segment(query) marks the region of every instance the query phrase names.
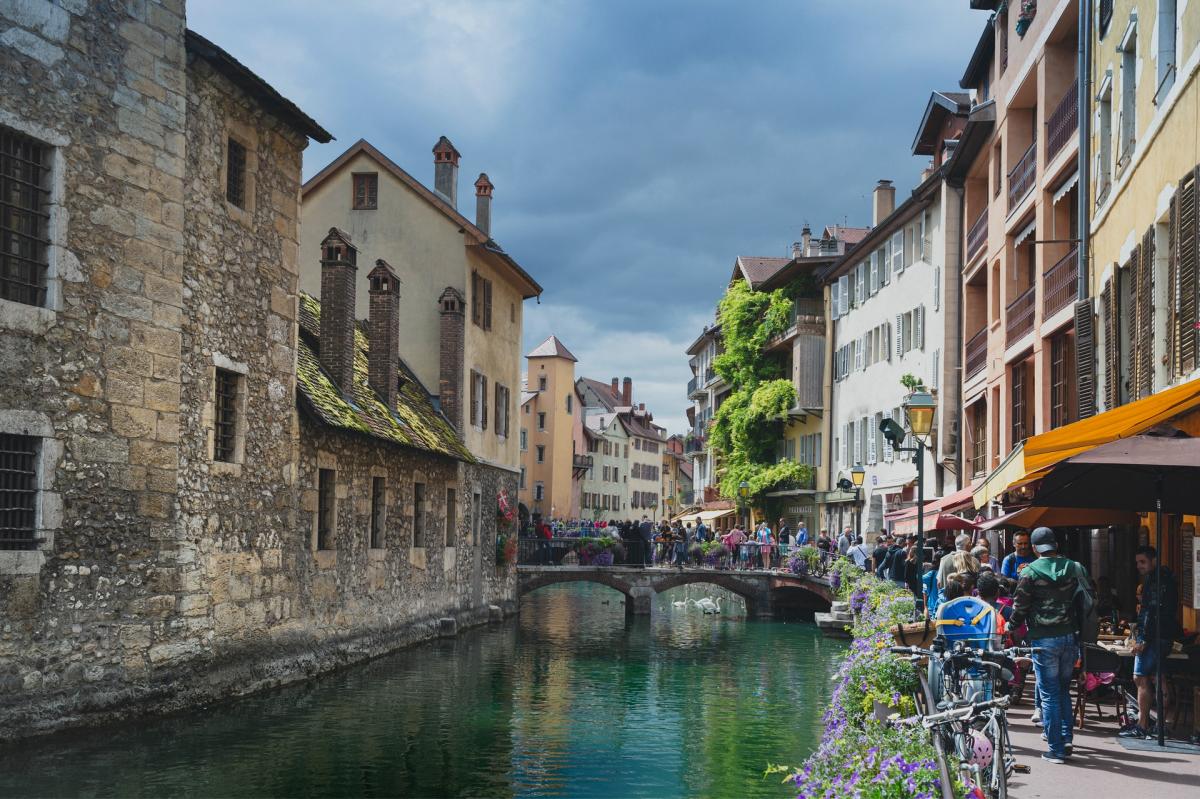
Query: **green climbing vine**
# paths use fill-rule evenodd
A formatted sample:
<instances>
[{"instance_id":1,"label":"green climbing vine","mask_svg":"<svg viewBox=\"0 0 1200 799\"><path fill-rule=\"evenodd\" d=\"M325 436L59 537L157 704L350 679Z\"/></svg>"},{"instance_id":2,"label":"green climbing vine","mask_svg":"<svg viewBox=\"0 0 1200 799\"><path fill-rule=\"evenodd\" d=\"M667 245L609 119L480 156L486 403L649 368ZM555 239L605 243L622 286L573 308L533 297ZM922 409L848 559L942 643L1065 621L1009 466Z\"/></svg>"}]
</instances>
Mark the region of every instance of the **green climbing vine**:
<instances>
[{"instance_id":1,"label":"green climbing vine","mask_svg":"<svg viewBox=\"0 0 1200 799\"><path fill-rule=\"evenodd\" d=\"M767 341L788 329L793 304L788 291L755 292L744 281L737 281L727 291L717 307L724 350L715 360L714 369L733 389L715 414L710 436L710 447L720 458L720 491L724 497L735 498L742 482L747 483L750 500L780 485L809 479L809 467L790 461L773 462L780 431L780 422L796 401L795 388L777 360L763 354Z\"/></svg>"}]
</instances>

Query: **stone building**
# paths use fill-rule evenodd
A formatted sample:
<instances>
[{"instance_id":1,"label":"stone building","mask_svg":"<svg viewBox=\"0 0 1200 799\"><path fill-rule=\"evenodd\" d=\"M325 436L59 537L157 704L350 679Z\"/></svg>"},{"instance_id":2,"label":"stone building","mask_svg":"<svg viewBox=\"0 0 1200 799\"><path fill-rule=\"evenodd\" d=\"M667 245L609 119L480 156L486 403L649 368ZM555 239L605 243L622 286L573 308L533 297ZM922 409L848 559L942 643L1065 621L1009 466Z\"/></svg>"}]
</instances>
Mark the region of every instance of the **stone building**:
<instances>
[{"instance_id":1,"label":"stone building","mask_svg":"<svg viewBox=\"0 0 1200 799\"><path fill-rule=\"evenodd\" d=\"M0 191L13 216L0 259L0 472L0 717L0 738L176 707L275 685L383 651L429 633L442 615L472 622L513 597L511 574L495 569L496 493L516 485L479 466L411 369L398 359L367 368L369 346L341 282L331 279L332 301L346 321L322 348L318 303L298 294L300 160L308 139L331 140L324 129L220 48L186 29L182 1L98 6L65 1L0 5L0 72L11 78L0 83ZM371 304L394 316L401 298L382 292ZM354 265L328 256L330 278L354 274ZM395 336L380 334L380 352L393 353Z\"/></svg>"}]
</instances>

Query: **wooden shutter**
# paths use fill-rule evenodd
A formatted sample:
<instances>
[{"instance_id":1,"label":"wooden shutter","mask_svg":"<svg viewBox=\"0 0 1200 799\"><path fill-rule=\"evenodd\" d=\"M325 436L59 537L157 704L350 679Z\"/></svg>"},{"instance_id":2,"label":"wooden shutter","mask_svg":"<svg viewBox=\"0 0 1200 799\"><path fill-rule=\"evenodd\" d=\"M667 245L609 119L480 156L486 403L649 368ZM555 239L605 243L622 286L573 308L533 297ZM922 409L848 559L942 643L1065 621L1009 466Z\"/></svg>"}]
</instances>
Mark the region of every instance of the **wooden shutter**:
<instances>
[{"instance_id":1,"label":"wooden shutter","mask_svg":"<svg viewBox=\"0 0 1200 799\"><path fill-rule=\"evenodd\" d=\"M895 338L896 344L895 351L898 358L904 354L902 336L903 334L903 315L899 313L896 317L896 334Z\"/></svg>"},{"instance_id":2,"label":"wooden shutter","mask_svg":"<svg viewBox=\"0 0 1200 799\"><path fill-rule=\"evenodd\" d=\"M494 431L497 436L503 435L503 386L500 384L494 384L495 406L495 416Z\"/></svg>"},{"instance_id":3,"label":"wooden shutter","mask_svg":"<svg viewBox=\"0 0 1200 799\"><path fill-rule=\"evenodd\" d=\"M933 271L934 276L933 295L933 308L936 312L940 307L941 285L941 266L936 266Z\"/></svg>"},{"instance_id":4,"label":"wooden shutter","mask_svg":"<svg viewBox=\"0 0 1200 799\"><path fill-rule=\"evenodd\" d=\"M480 375L480 393L481 403L480 401L481 415L480 424L482 429L486 430L488 425L487 380L486 376Z\"/></svg>"},{"instance_id":5,"label":"wooden shutter","mask_svg":"<svg viewBox=\"0 0 1200 799\"><path fill-rule=\"evenodd\" d=\"M477 325L482 325L483 300L481 286L481 278L477 272L472 272L471 283L471 302L472 322Z\"/></svg>"},{"instance_id":6,"label":"wooden shutter","mask_svg":"<svg viewBox=\"0 0 1200 799\"><path fill-rule=\"evenodd\" d=\"M1181 375L1189 373L1197 367L1198 332L1195 328L1197 321L1197 308L1198 272L1200 268L1200 237L1198 233L1198 206L1197 184L1200 173L1199 167L1196 172L1190 173L1180 182L1178 193L1178 219L1176 232L1178 248L1178 295L1176 320L1178 341L1177 369Z\"/></svg>"},{"instance_id":7,"label":"wooden shutter","mask_svg":"<svg viewBox=\"0 0 1200 799\"><path fill-rule=\"evenodd\" d=\"M1134 386L1137 399L1146 397L1153 393L1154 357L1154 304L1153 299L1154 229L1152 225L1144 235L1141 247L1135 254L1135 299L1136 345L1134 355Z\"/></svg>"},{"instance_id":8,"label":"wooden shutter","mask_svg":"<svg viewBox=\"0 0 1200 799\"><path fill-rule=\"evenodd\" d=\"M492 281L486 279L482 281L484 293L483 326L485 330L490 330L492 326Z\"/></svg>"},{"instance_id":9,"label":"wooden shutter","mask_svg":"<svg viewBox=\"0 0 1200 799\"><path fill-rule=\"evenodd\" d=\"M873 416L866 422L868 444L867 463L872 465L877 462L877 442L876 427L870 422L873 422Z\"/></svg>"},{"instance_id":10,"label":"wooden shutter","mask_svg":"<svg viewBox=\"0 0 1200 799\"><path fill-rule=\"evenodd\" d=\"M478 423L478 373L471 369L470 376L470 422L473 426Z\"/></svg>"},{"instance_id":11,"label":"wooden shutter","mask_svg":"<svg viewBox=\"0 0 1200 799\"><path fill-rule=\"evenodd\" d=\"M1119 270L1114 270L1112 278L1102 291L1101 298L1104 316L1105 349L1105 383L1106 411L1115 408L1120 404L1120 370L1121 360L1120 355L1119 326L1116 317L1116 301Z\"/></svg>"},{"instance_id":12,"label":"wooden shutter","mask_svg":"<svg viewBox=\"0 0 1200 799\"><path fill-rule=\"evenodd\" d=\"M915 309L914 316L914 327L913 338L914 348L924 350L924 306L920 305Z\"/></svg>"},{"instance_id":13,"label":"wooden shutter","mask_svg":"<svg viewBox=\"0 0 1200 799\"><path fill-rule=\"evenodd\" d=\"M1080 300L1075 305L1075 359L1077 382L1077 419L1089 418L1095 414L1096 400L1095 335L1094 317L1091 300Z\"/></svg>"}]
</instances>

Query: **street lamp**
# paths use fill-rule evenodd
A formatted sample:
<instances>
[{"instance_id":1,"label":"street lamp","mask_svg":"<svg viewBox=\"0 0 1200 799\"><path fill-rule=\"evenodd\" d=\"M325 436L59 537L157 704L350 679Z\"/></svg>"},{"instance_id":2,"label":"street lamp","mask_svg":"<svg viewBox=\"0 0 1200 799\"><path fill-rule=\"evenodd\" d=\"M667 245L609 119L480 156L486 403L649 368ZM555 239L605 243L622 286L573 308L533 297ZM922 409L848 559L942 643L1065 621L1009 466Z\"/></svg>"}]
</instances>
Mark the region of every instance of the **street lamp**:
<instances>
[{"instance_id":1,"label":"street lamp","mask_svg":"<svg viewBox=\"0 0 1200 799\"><path fill-rule=\"evenodd\" d=\"M738 495L744 508L747 508L747 519L746 526L749 527L747 499L749 495L749 486L747 481L741 481L738 487Z\"/></svg>"},{"instance_id":2,"label":"street lamp","mask_svg":"<svg viewBox=\"0 0 1200 799\"><path fill-rule=\"evenodd\" d=\"M937 405L934 397L926 391L914 391L904 403L905 415L916 444L916 448L901 448L897 451L915 452L917 459L917 542L922 564L924 561L924 487L923 483L924 471L924 451L927 447Z\"/></svg>"},{"instance_id":3,"label":"street lamp","mask_svg":"<svg viewBox=\"0 0 1200 799\"><path fill-rule=\"evenodd\" d=\"M865 480L865 470L861 463L857 463L851 470L851 480L855 489L856 521L856 536L862 535L861 520L862 511L861 496L861 489Z\"/></svg>"}]
</instances>

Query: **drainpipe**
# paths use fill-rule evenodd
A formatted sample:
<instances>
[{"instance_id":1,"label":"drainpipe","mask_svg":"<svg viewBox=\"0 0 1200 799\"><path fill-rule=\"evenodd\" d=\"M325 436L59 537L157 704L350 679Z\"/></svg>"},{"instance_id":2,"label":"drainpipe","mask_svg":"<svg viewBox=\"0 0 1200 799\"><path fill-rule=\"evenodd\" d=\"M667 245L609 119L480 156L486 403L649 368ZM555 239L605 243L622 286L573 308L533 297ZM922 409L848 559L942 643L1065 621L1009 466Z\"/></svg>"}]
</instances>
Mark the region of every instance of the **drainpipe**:
<instances>
[{"instance_id":1,"label":"drainpipe","mask_svg":"<svg viewBox=\"0 0 1200 799\"><path fill-rule=\"evenodd\" d=\"M957 408L959 413L959 433L956 437L954 458L958 471L958 488L963 489L967 473L963 459L963 440L965 433L965 410L962 406L962 380L964 375L965 331L961 323L965 316L964 306L965 294L963 285L965 262L965 237L967 230L965 214L965 185L952 186L957 196L958 202L959 234L956 238L957 294L955 329L959 331L957 363L954 371L956 378L953 382L953 405L943 406Z\"/></svg>"},{"instance_id":2,"label":"drainpipe","mask_svg":"<svg viewBox=\"0 0 1200 799\"><path fill-rule=\"evenodd\" d=\"M1078 117L1078 191L1080 199L1078 206L1078 300L1090 299L1090 211L1091 207L1090 190L1090 134L1092 87L1091 72L1091 57L1092 2L1080 2L1078 20L1078 63L1077 72L1079 84L1077 113Z\"/></svg>"}]
</instances>

